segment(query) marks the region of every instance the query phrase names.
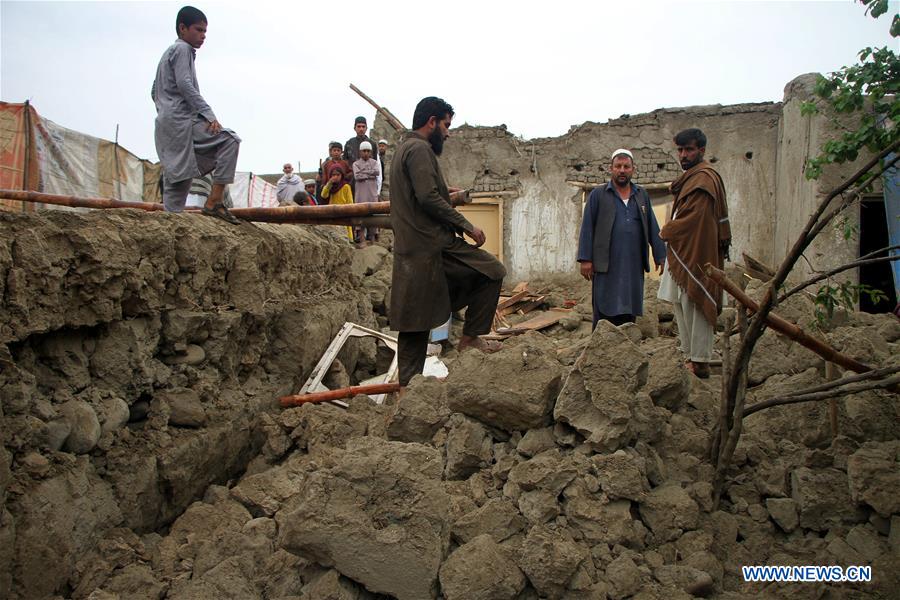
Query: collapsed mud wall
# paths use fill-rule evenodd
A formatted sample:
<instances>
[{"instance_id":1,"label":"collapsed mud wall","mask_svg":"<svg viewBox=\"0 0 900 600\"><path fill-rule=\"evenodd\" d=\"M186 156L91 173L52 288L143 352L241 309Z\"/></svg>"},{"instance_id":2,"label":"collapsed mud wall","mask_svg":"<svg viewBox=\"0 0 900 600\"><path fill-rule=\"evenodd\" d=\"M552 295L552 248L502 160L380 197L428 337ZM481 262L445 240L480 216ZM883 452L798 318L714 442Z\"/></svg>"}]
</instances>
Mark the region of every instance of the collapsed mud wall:
<instances>
[{"instance_id":1,"label":"collapsed mud wall","mask_svg":"<svg viewBox=\"0 0 900 600\"><path fill-rule=\"evenodd\" d=\"M202 216L100 211L83 214L53 211L34 215L0 213L0 597L31 598L70 591L78 561L108 531L120 527L140 533L156 531L176 518L213 483L224 483L242 472L261 446L260 413L274 408L277 395L296 391L345 320L374 326L373 307L352 271L352 250L332 228L243 224L236 228ZM344 357L350 371L364 360L354 345Z\"/></svg>"},{"instance_id":2,"label":"collapsed mud wall","mask_svg":"<svg viewBox=\"0 0 900 600\"><path fill-rule=\"evenodd\" d=\"M512 278L525 279L573 271L575 250L582 214L583 190L608 182L610 154L621 146L634 152L636 165L635 181L650 188L655 205L671 199L664 187L681 174L671 140L679 130L699 126L708 136L707 158L713 161L727 183L734 239L734 257L745 251L764 261L772 261L775 221L775 172L781 104L773 103L662 109L639 115L626 115L603 123L585 122L560 137L522 140L504 127L461 126L453 129L440 159L448 184L495 195L503 201L504 260ZM390 129L381 122L376 122L377 135L387 135Z\"/></svg>"},{"instance_id":3,"label":"collapsed mud wall","mask_svg":"<svg viewBox=\"0 0 900 600\"><path fill-rule=\"evenodd\" d=\"M592 332L590 301L582 301L555 327L510 339L498 354L447 352L450 373L445 381L415 377L402 401L379 405L359 396L344 410L328 404L279 410L273 398L298 386L344 319L384 325L391 262L386 247L352 250L338 232L324 228L240 225L237 229L203 217L121 213L0 215L0 297L3 301L0 356L0 597L64 596L78 600L238 598L455 599L626 598L887 597L898 587L900 551L900 433L895 394L874 390L851 394L837 402L839 435L833 436L824 402L780 407L748 418L720 507L713 506L708 446L718 407L719 373L700 381L686 372L671 336L671 311L648 281L642 318L621 328L602 323ZM751 403L826 381L821 359L768 331L750 365ZM900 325L893 315L842 314L822 335L840 351L877 367L897 365ZM873 582L840 584L748 583L741 578L741 565L871 565ZM779 308L796 323L809 319L811 301L797 294ZM362 370L377 357L361 344L341 357L349 372ZM753 283L747 291L757 298L765 288Z\"/></svg>"},{"instance_id":4,"label":"collapsed mud wall","mask_svg":"<svg viewBox=\"0 0 900 600\"><path fill-rule=\"evenodd\" d=\"M707 158L713 162L726 183L733 238L732 258L739 259L743 251L768 264L776 264L784 258L819 199L869 158L863 155L855 164L829 167L817 182L805 179L805 162L818 153L823 143L840 135L844 127L853 124L821 105L818 115L801 115L801 103L814 99L815 74L805 74L786 84L783 102L666 108L639 115L625 115L603 123L587 122L558 137L527 140L507 130L505 125L484 127L465 124L452 130L440 160L449 184L500 198L503 208L503 257L511 278L527 279L574 271L574 259L585 191L607 182L611 151L624 146L634 152L636 168L635 181L648 188L655 206L672 202L666 186L682 173L675 156L672 138L678 131L690 127L700 127L708 136ZM840 265L858 255L858 244L829 229L813 246L809 255L818 269ZM379 116L375 124L375 135L399 142L397 134ZM858 222L858 215L850 210L849 225ZM809 265L800 264L797 272L809 272Z\"/></svg>"},{"instance_id":5,"label":"collapsed mud wall","mask_svg":"<svg viewBox=\"0 0 900 600\"><path fill-rule=\"evenodd\" d=\"M713 504L708 446L718 405L719 375L700 381L685 371L671 337L658 332L672 315L654 301L651 283L643 322L618 328L604 322L591 332L589 303L577 304L568 324L507 340L498 354L448 353L450 374L444 381L416 376L402 399L378 406L362 396L351 400L348 409L310 404L273 413L265 418L263 448L240 479L211 487L164 531L139 535L126 528L111 529L76 565L72 596L75 600L239 598L243 599L452 600L623 599L886 598L900 585L899 422L888 392L870 391L849 395L838 403L839 436L828 432L828 406L824 403L784 406L748 418L720 507ZM762 350L751 363L753 400L825 381L821 359L767 332ZM896 364L900 325L891 315L853 315L826 334L839 349L874 365ZM873 581L864 583L755 583L742 580L742 565L871 565ZM797 296L786 308L804 315L810 304Z\"/></svg>"}]
</instances>

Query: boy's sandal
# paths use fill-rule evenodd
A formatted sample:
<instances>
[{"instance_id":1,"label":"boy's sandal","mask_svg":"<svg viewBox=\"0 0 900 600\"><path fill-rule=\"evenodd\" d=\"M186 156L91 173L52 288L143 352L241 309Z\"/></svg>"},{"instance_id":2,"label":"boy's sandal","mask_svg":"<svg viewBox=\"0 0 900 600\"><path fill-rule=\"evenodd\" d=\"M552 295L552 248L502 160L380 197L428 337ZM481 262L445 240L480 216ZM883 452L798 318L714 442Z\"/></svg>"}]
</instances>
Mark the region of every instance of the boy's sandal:
<instances>
[{"instance_id":1,"label":"boy's sandal","mask_svg":"<svg viewBox=\"0 0 900 600\"><path fill-rule=\"evenodd\" d=\"M210 207L202 207L201 210L202 214L223 220L231 224L236 225L240 224L241 220L233 215L221 201Z\"/></svg>"}]
</instances>

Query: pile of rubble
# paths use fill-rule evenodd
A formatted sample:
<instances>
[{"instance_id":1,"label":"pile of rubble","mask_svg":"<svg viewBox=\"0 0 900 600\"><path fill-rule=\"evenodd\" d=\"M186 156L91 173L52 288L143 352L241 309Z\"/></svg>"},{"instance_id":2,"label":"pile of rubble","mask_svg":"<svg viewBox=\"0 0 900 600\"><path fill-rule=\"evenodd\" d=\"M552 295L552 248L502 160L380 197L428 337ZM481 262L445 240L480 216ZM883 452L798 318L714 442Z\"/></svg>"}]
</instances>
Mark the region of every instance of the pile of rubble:
<instances>
[{"instance_id":1,"label":"pile of rubble","mask_svg":"<svg viewBox=\"0 0 900 600\"><path fill-rule=\"evenodd\" d=\"M839 436L830 434L827 402L777 407L748 417L720 506L713 505L708 443L718 409L720 376L699 381L685 370L669 332L671 317L648 281L646 314L635 325L591 327L589 297L552 327L508 338L498 354L447 352L450 375L443 381L417 376L401 401L376 405L361 395L345 409L326 404L278 410L270 400L303 378L339 324L323 304L346 316L365 307L379 325L387 324L391 259L386 248L372 247L347 254L337 242L301 232L282 235L323 261L325 275L341 292L295 312L231 310L244 325L229 337L207 309L203 327L167 325L172 316L123 318L116 327L146 319L140 336L130 324L133 349L117 354L143 388L119 388L130 418L87 451L68 438L56 449L33 435L3 439L11 459L0 461L0 489L6 496L0 557L11 598L58 594L75 598L429 599L641 598L888 597L900 587L900 430L896 395L881 390L859 393L839 400ZM19 427L47 413L46 423L78 421L66 411L51 371L84 378L69 393L99 411L108 398L83 395L115 377L108 354L99 353L110 325L70 325L52 339L61 350L48 352L38 333L6 343L19 380L32 387L16 397L14 378L3 379L3 418ZM751 364L751 402L824 381L824 365L815 355L767 332ZM837 349L876 366L897 363L900 326L893 316L847 315L826 336ZM764 565L872 565L872 583L746 583L741 566ZM808 320L808 301L798 297L782 311L794 321ZM341 358L349 373L366 371L366 349ZM188 355L193 344L206 354L200 363L167 364L162 358ZM585 295L586 286L571 293L549 292L548 308ZM212 350L228 338L240 357L227 362ZM67 535L82 542L63 557L51 546ZM151 406L143 421L131 418L143 396ZM314 340L306 331L328 314L329 322ZM23 407L9 412L10 398L48 397L44 402L20 400ZM166 371L167 383L142 371L149 364ZM66 563L43 577L38 570L54 559ZM288 274L269 268L270 288ZM268 257L260 245L234 252ZM241 463L241 473L223 467L229 461ZM86 354L84 339L95 339L96 348ZM355 289L366 295L340 304ZM79 339L82 356L64 339ZM255 332L269 342L246 343ZM240 433L251 441L236 449ZM216 431L204 445L200 433Z\"/></svg>"}]
</instances>

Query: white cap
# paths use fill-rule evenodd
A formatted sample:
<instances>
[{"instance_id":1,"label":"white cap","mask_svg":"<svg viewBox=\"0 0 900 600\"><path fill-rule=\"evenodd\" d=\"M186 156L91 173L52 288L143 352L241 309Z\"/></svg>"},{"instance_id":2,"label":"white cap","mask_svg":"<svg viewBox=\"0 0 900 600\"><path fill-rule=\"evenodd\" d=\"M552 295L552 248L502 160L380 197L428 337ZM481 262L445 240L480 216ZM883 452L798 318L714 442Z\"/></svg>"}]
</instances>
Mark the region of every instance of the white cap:
<instances>
[{"instance_id":1,"label":"white cap","mask_svg":"<svg viewBox=\"0 0 900 600\"><path fill-rule=\"evenodd\" d=\"M364 141L360 144L359 149L360 151L365 150L372 150L372 146L370 142L366 141Z\"/></svg>"},{"instance_id":2,"label":"white cap","mask_svg":"<svg viewBox=\"0 0 900 600\"><path fill-rule=\"evenodd\" d=\"M388 145L389 145L389 142L385 139L381 139L376 143L379 145L383 144Z\"/></svg>"},{"instance_id":3,"label":"white cap","mask_svg":"<svg viewBox=\"0 0 900 600\"><path fill-rule=\"evenodd\" d=\"M614 158L620 155L627 155L633 162L634 158L632 152L623 148L615 150L612 154L611 159L616 159Z\"/></svg>"},{"instance_id":4,"label":"white cap","mask_svg":"<svg viewBox=\"0 0 900 600\"><path fill-rule=\"evenodd\" d=\"M307 186L312 185L316 185L316 183L315 179L306 179L308 180L304 180L303 183L304 187Z\"/></svg>"}]
</instances>

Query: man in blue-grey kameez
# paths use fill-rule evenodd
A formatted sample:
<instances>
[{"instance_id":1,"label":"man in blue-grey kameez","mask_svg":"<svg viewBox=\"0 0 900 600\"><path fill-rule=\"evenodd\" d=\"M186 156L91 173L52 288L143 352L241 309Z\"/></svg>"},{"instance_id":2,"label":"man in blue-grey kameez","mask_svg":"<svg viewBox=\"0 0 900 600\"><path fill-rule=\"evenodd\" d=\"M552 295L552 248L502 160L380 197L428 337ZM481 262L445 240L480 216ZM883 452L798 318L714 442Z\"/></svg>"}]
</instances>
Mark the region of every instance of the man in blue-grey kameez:
<instances>
[{"instance_id":1,"label":"man in blue-grey kameez","mask_svg":"<svg viewBox=\"0 0 900 600\"><path fill-rule=\"evenodd\" d=\"M212 190L202 210L204 214L220 218L233 223L239 222L227 209L223 203L224 186L234 181L240 139L233 131L223 128L208 104L200 94L194 62L196 51L204 42L207 28L207 19L201 11L187 5L179 11L176 20L178 39L162 54L151 91L151 96L156 106L155 139L156 147L163 171L163 202L166 211L182 212L193 179L212 172Z\"/></svg>"},{"instance_id":2,"label":"man in blue-grey kameez","mask_svg":"<svg viewBox=\"0 0 900 600\"><path fill-rule=\"evenodd\" d=\"M607 320L616 325L632 322L643 313L643 296L644 272L650 272L648 245L651 249L658 273L662 271L666 253L664 244L659 237L659 227L648 195L645 189L631 181L634 173L634 162L632 153L624 148L613 152L611 168L612 178L607 184L592 191L585 206L579 241L577 258L582 276L592 281L593 326L600 320Z\"/></svg>"}]
</instances>

